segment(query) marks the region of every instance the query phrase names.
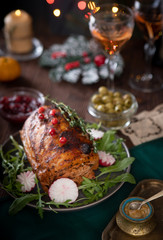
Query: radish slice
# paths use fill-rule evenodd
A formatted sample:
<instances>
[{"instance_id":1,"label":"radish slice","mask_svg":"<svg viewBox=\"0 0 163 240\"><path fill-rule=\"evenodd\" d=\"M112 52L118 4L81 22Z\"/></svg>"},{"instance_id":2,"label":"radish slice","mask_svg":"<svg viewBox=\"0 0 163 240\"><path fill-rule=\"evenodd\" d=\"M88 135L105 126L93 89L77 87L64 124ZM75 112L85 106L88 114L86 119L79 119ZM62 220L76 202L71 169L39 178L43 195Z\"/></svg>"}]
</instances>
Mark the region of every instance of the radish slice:
<instances>
[{"instance_id":1,"label":"radish slice","mask_svg":"<svg viewBox=\"0 0 163 240\"><path fill-rule=\"evenodd\" d=\"M34 188L36 183L35 182L35 174L31 171L26 171L28 172L19 173L21 174L17 175L17 181L21 183L22 185L21 189L23 193L24 192L29 192Z\"/></svg>"},{"instance_id":2,"label":"radish slice","mask_svg":"<svg viewBox=\"0 0 163 240\"><path fill-rule=\"evenodd\" d=\"M110 166L114 164L116 160L115 159L110 153L107 153L103 151L98 151L99 159L99 163L100 165L105 167Z\"/></svg>"},{"instance_id":3,"label":"radish slice","mask_svg":"<svg viewBox=\"0 0 163 240\"><path fill-rule=\"evenodd\" d=\"M104 134L104 132L99 130L93 129L89 129L88 132L95 140L102 138Z\"/></svg>"},{"instance_id":4,"label":"radish slice","mask_svg":"<svg viewBox=\"0 0 163 240\"><path fill-rule=\"evenodd\" d=\"M66 200L70 200L69 203L71 203L75 201L77 199L78 195L78 188L75 182L72 180L68 178L60 178L53 182L49 189L49 196L51 200L56 202L57 203L62 203L66 201Z\"/></svg>"}]
</instances>

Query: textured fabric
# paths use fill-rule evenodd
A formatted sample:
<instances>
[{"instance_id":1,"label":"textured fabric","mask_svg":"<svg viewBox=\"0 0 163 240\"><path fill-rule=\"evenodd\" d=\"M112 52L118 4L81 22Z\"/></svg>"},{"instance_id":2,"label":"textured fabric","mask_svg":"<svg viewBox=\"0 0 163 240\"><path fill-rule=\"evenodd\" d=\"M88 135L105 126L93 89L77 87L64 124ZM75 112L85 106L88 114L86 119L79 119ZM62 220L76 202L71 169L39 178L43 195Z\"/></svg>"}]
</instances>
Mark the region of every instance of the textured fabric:
<instances>
[{"instance_id":1,"label":"textured fabric","mask_svg":"<svg viewBox=\"0 0 163 240\"><path fill-rule=\"evenodd\" d=\"M93 207L83 210L66 213L61 213L45 212L43 220L41 220L37 213L37 210L26 206L21 212L14 216L9 216L8 211L9 207L12 202L12 198L7 196L0 199L0 228L1 239L6 240L30 240L80 240L101 240L101 236L102 232L108 223L117 211L121 201L127 197L135 185L125 183L112 197ZM137 183L141 180L146 179L159 179L163 180L163 138L158 139L150 142L139 145L130 149L131 156L135 157L135 161L132 166L131 173L135 176Z\"/></svg>"}]
</instances>

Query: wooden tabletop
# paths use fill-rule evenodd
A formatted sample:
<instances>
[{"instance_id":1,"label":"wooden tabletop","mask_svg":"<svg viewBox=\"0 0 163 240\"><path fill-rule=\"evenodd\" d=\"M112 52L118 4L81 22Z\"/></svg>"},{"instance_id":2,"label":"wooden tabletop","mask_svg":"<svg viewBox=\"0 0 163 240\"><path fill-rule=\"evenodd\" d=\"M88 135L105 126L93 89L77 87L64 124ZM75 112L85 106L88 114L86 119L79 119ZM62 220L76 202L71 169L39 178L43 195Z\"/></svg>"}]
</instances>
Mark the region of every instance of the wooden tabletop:
<instances>
[{"instance_id":1,"label":"wooden tabletop","mask_svg":"<svg viewBox=\"0 0 163 240\"><path fill-rule=\"evenodd\" d=\"M49 69L43 68L39 65L39 59L35 59L33 60L24 62L20 62L21 68L21 77L13 82L0 83L0 91L2 94L4 90L13 87L21 86L30 87L40 90L44 94L63 102L71 107L76 110L79 115L83 118L88 121L92 121L93 119L89 114L87 110L88 101L91 96L98 88L100 86L105 84L104 80L100 80L97 84L89 85L84 85L80 82L73 84L63 81L59 83L55 83L49 79L48 75ZM163 102L163 90L153 93L142 93L135 90L131 89L128 83L130 76L136 72L136 70L141 70L145 67L143 50L144 40L139 40L131 39L121 53L123 57L125 63L125 67L122 75L116 78L115 81L116 87L128 90L134 94L139 104L138 112L141 112L143 110L150 110L159 104ZM14 133L21 129L22 125L15 125L6 121L0 117L0 124L1 128L0 139L0 144L3 144L4 141L8 139L9 135ZM48 36L39 35L37 36L42 43L45 49L55 43L62 43L64 40L64 38L53 36L48 37ZM153 66L155 72L160 75L163 80L163 70L159 67ZM3 39L2 33L1 36L0 41L2 43ZM129 147L133 144L129 143Z\"/></svg>"}]
</instances>

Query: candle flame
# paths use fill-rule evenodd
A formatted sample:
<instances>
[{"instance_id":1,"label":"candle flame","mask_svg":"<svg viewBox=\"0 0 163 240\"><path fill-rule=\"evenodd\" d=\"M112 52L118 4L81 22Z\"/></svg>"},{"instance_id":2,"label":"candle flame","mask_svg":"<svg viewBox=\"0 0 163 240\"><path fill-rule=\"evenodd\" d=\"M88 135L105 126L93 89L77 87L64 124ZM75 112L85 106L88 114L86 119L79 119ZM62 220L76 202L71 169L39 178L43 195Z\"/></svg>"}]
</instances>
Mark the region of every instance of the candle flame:
<instances>
[{"instance_id":1,"label":"candle flame","mask_svg":"<svg viewBox=\"0 0 163 240\"><path fill-rule=\"evenodd\" d=\"M15 11L15 15L17 16L21 16L21 9L20 11L19 9Z\"/></svg>"}]
</instances>

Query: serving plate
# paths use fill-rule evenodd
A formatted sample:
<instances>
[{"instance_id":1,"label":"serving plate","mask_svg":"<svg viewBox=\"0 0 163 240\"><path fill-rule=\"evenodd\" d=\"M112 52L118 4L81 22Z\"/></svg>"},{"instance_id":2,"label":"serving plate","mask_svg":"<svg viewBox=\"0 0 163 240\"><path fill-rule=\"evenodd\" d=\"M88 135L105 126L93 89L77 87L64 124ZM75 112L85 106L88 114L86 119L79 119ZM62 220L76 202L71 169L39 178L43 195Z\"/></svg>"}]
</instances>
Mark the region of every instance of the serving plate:
<instances>
[{"instance_id":1,"label":"serving plate","mask_svg":"<svg viewBox=\"0 0 163 240\"><path fill-rule=\"evenodd\" d=\"M57 207L52 205L51 208L44 206L46 207L43 207L44 210L51 211L53 210L59 212L67 212L84 209L94 206L98 204L107 199L117 192L122 186L124 183L122 182L118 184L117 184L113 187L109 188L106 195L100 199L91 203L89 203L85 205L69 207L67 208L63 206ZM10 138L3 144L3 152L4 154L13 148L12 142ZM113 177L116 177L124 173L129 173L130 171L130 167L132 166L128 166L124 171L117 172L115 173L111 173ZM0 185L3 186L2 184L4 176L3 173L2 161L1 159L0 166ZM22 144L19 132L18 132L14 134L13 137L21 146ZM124 142L122 142L122 145L126 153L127 157L130 157L130 154L128 149ZM48 196L44 196L42 197L43 201L48 202L50 201L50 198ZM29 206L36 208L36 203L34 200L32 203L26 204ZM81 199L85 197L82 192L83 191L79 190L79 198ZM37 193L37 190L33 189L31 193ZM9 192L7 193L14 198L15 198L14 195ZM98 175L99 173L98 169L95 173L95 175Z\"/></svg>"}]
</instances>

